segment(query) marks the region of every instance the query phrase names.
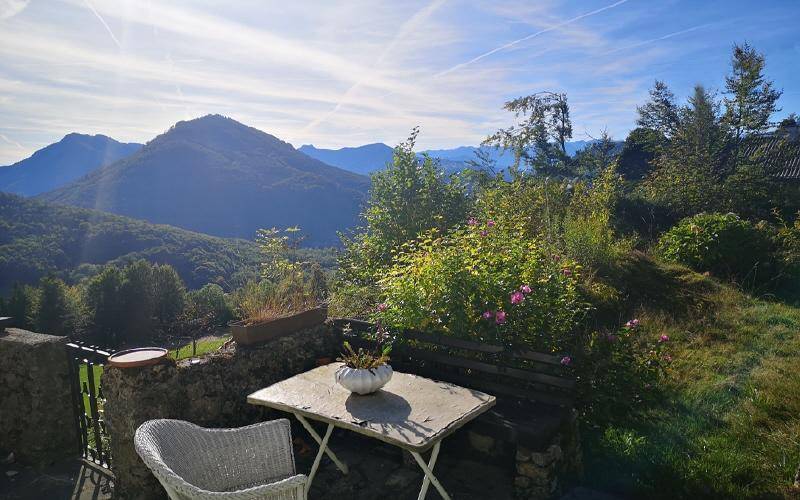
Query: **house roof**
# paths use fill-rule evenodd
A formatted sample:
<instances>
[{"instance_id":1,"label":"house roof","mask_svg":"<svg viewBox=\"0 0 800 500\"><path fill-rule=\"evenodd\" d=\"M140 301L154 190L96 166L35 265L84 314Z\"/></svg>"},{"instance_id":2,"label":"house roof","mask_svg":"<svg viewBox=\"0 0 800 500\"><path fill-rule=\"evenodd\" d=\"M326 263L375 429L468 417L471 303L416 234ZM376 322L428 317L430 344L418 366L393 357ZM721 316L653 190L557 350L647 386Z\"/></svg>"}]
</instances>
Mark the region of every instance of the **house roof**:
<instances>
[{"instance_id":1,"label":"house roof","mask_svg":"<svg viewBox=\"0 0 800 500\"><path fill-rule=\"evenodd\" d=\"M747 140L743 151L746 156L762 156L767 164L768 170L774 177L785 180L800 180L800 141L797 133L772 133Z\"/></svg>"}]
</instances>

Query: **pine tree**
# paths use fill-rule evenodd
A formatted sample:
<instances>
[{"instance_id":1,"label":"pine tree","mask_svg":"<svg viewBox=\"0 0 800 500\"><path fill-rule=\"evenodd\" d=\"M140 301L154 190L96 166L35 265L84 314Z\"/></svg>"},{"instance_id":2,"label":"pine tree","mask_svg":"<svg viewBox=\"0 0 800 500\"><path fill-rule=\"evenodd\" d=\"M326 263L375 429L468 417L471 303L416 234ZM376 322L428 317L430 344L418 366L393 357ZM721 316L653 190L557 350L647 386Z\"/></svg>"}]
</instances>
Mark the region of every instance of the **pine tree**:
<instances>
[{"instance_id":1,"label":"pine tree","mask_svg":"<svg viewBox=\"0 0 800 500\"><path fill-rule=\"evenodd\" d=\"M24 285L16 282L13 286L11 295L6 306L7 314L13 318L14 325L20 328L27 329L32 329L33 325L31 321L31 317L33 313L33 301L29 292Z\"/></svg>"},{"instance_id":2,"label":"pine tree","mask_svg":"<svg viewBox=\"0 0 800 500\"><path fill-rule=\"evenodd\" d=\"M637 126L657 131L666 137L671 137L679 126L680 116L680 110L675 101L675 97L666 84L662 81L656 80L653 87L649 92L650 96L650 100L645 104L636 108L639 115L637 122Z\"/></svg>"},{"instance_id":3,"label":"pine tree","mask_svg":"<svg viewBox=\"0 0 800 500\"><path fill-rule=\"evenodd\" d=\"M39 301L35 312L36 326L38 332L56 335L65 335L71 333L68 326L69 318L69 309L66 296L66 287L62 280L51 277L45 277L40 280L39 287Z\"/></svg>"},{"instance_id":4,"label":"pine tree","mask_svg":"<svg viewBox=\"0 0 800 500\"><path fill-rule=\"evenodd\" d=\"M774 88L774 83L766 78L763 73L765 66L765 57L745 42L743 45L735 45L733 49L731 74L726 77L725 91L726 97L724 101L726 110L723 119L729 127L735 141L739 143L748 135L766 131L770 125L770 118L775 112L780 111L776 104L783 91Z\"/></svg>"},{"instance_id":5,"label":"pine tree","mask_svg":"<svg viewBox=\"0 0 800 500\"><path fill-rule=\"evenodd\" d=\"M161 325L164 326L174 322L183 311L186 304L186 291L183 283L174 268L166 264L162 265L158 265L153 268L153 277L155 316Z\"/></svg>"}]
</instances>

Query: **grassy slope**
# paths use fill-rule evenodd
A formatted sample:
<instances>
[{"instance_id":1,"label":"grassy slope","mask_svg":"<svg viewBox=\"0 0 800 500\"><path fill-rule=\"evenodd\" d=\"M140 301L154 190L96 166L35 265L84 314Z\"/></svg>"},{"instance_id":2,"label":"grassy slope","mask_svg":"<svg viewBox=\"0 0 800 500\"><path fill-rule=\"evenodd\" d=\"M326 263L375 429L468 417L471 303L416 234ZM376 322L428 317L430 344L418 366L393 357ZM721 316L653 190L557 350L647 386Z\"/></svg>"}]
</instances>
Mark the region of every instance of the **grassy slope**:
<instances>
[{"instance_id":1,"label":"grassy slope","mask_svg":"<svg viewBox=\"0 0 800 500\"><path fill-rule=\"evenodd\" d=\"M674 359L663 387L657 389L660 397L640 411L610 425L586 426L587 481L596 487L636 496L671 498L680 497L777 498L799 494L791 485L800 460L800 308L785 304L755 299L726 286L706 289L704 298L709 306L681 316L646 308L639 315L654 339L662 334L670 335Z\"/></svg>"}]
</instances>

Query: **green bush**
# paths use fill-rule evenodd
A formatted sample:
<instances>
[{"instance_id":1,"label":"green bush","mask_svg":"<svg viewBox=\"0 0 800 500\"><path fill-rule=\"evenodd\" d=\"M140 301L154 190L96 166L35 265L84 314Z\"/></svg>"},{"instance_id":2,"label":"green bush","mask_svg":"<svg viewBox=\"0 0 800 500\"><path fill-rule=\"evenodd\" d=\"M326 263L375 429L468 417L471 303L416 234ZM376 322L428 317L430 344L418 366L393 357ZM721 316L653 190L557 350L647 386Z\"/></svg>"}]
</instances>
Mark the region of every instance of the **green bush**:
<instances>
[{"instance_id":1,"label":"green bush","mask_svg":"<svg viewBox=\"0 0 800 500\"><path fill-rule=\"evenodd\" d=\"M716 276L747 281L757 279L764 275L760 268L769 269L771 244L768 232L761 226L756 226L734 214L704 213L684 219L662 236L657 245L656 252L664 259L686 265L700 272L710 272Z\"/></svg>"},{"instance_id":2,"label":"green bush","mask_svg":"<svg viewBox=\"0 0 800 500\"><path fill-rule=\"evenodd\" d=\"M783 271L791 275L795 275L800 274L800 213L798 213L792 225L781 219L779 220L780 224L776 232L777 258Z\"/></svg>"},{"instance_id":3,"label":"green bush","mask_svg":"<svg viewBox=\"0 0 800 500\"><path fill-rule=\"evenodd\" d=\"M225 293L221 286L211 283L204 286L199 290L192 291L187 294L188 305L188 309L187 313L194 318L198 318L209 317L214 325L226 325L233 317L233 312Z\"/></svg>"},{"instance_id":4,"label":"green bush","mask_svg":"<svg viewBox=\"0 0 800 500\"><path fill-rule=\"evenodd\" d=\"M536 240L524 237L521 229L497 224L490 220L482 222L471 219L468 225L441 237L434 232L406 245L380 284L384 300L375 316L388 327L443 331L448 334L553 352L565 352L574 346L572 335L585 307L579 298L577 274L580 268L573 262L550 253Z\"/></svg>"}]
</instances>

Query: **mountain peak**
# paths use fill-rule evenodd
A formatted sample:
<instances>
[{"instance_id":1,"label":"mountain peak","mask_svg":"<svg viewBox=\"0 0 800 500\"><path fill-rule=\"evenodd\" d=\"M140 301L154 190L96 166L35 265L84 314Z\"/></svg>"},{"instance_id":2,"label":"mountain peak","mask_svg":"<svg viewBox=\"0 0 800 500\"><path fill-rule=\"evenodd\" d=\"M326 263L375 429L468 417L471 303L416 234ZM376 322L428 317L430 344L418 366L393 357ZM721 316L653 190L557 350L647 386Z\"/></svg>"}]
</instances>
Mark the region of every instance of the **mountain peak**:
<instances>
[{"instance_id":1,"label":"mountain peak","mask_svg":"<svg viewBox=\"0 0 800 500\"><path fill-rule=\"evenodd\" d=\"M258 228L300 225L306 233L309 245L331 245L338 241L337 232L355 224L362 201L368 189L369 179L323 163L297 151L289 144L267 133L220 115L207 115L195 119L178 122L146 145L136 154L98 170L72 183L42 195L42 199L79 206L95 208L119 214L220 236L252 238Z\"/></svg>"},{"instance_id":2,"label":"mountain peak","mask_svg":"<svg viewBox=\"0 0 800 500\"><path fill-rule=\"evenodd\" d=\"M32 196L58 187L73 181L102 166L132 154L141 148L141 144L124 144L104 135L88 135L73 132L66 135L59 141L34 152L31 156L7 167L0 167L0 190L25 196Z\"/></svg>"}]
</instances>

